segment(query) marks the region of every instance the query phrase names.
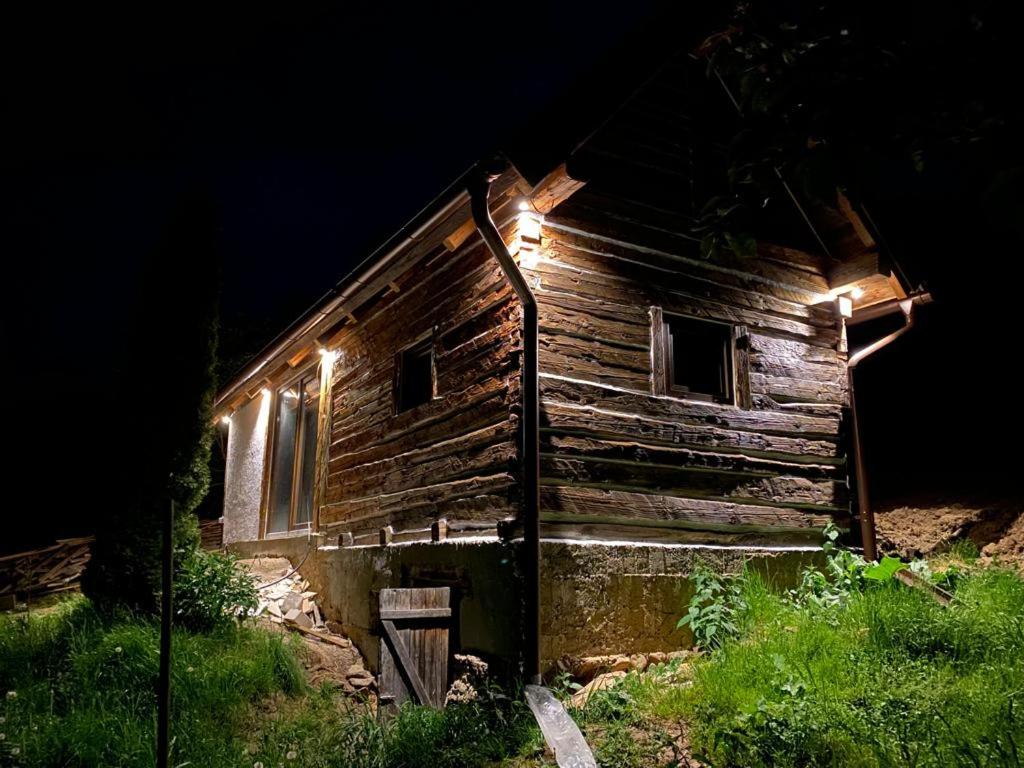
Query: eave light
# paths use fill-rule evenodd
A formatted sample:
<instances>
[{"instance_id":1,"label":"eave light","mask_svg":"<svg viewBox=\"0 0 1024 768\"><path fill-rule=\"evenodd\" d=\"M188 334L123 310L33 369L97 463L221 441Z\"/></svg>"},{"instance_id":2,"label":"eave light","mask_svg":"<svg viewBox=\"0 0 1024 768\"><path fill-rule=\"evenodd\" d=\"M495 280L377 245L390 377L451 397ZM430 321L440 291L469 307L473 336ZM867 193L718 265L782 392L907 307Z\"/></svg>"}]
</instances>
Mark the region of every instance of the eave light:
<instances>
[{"instance_id":1,"label":"eave light","mask_svg":"<svg viewBox=\"0 0 1024 768\"><path fill-rule=\"evenodd\" d=\"M850 291L850 295L852 299L857 300L863 297L865 292L861 287L855 287Z\"/></svg>"},{"instance_id":2,"label":"eave light","mask_svg":"<svg viewBox=\"0 0 1024 768\"><path fill-rule=\"evenodd\" d=\"M845 318L851 318L853 313L852 301L849 296L840 296L837 298L840 315Z\"/></svg>"},{"instance_id":3,"label":"eave light","mask_svg":"<svg viewBox=\"0 0 1024 768\"><path fill-rule=\"evenodd\" d=\"M223 415L220 420L222 424L226 425L230 425L231 421L231 416L229 415Z\"/></svg>"}]
</instances>

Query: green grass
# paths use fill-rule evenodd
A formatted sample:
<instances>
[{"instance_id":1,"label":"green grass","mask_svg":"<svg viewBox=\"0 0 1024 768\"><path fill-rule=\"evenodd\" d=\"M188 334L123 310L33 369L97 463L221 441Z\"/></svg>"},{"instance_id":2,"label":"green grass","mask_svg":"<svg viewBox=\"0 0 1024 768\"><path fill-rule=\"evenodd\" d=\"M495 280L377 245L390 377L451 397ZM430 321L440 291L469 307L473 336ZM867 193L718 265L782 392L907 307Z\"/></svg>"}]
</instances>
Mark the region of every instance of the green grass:
<instances>
[{"instance_id":1,"label":"green grass","mask_svg":"<svg viewBox=\"0 0 1024 768\"><path fill-rule=\"evenodd\" d=\"M297 657L300 649L281 636L250 625L203 634L175 632L172 652L173 720L173 765L267 767L282 765L365 768L452 768L485 764L537 748L537 732L524 704L497 695L485 705L453 706L441 712L407 705L392 719L379 721L368 708L329 689L309 690ZM0 761L0 766L150 767L155 764L155 685L158 668L158 629L152 622L126 617L110 622L97 615L84 598L76 598L28 619L0 615Z\"/></svg>"},{"instance_id":2,"label":"green grass","mask_svg":"<svg viewBox=\"0 0 1024 768\"><path fill-rule=\"evenodd\" d=\"M771 592L756 576L746 576L743 590L749 606L742 635L695 665L692 686L638 687L638 708L660 717L687 719L695 747L715 766L858 766L1019 765L1024 736L1024 582L1014 573L992 569L975 571L960 582L953 604L945 609L925 595L893 582L852 594L844 605L829 609L797 608Z\"/></svg>"},{"instance_id":3,"label":"green grass","mask_svg":"<svg viewBox=\"0 0 1024 768\"><path fill-rule=\"evenodd\" d=\"M797 606L752 573L743 577L739 634L705 656L627 675L620 684L594 695L584 709L572 711L602 767L647 768L674 764L684 733L697 753L714 766L1018 766L1024 742L1024 582L1015 572L970 566L956 578L953 604L944 609L925 594L890 581L850 593L838 606ZM441 712L407 705L391 718L380 720L364 706L330 689L309 690L297 659L300 649L281 636L248 625L206 634L177 633L174 638L174 765L345 768L446 768L551 765L541 755L542 741L520 695L491 690L483 703L449 707ZM27 619L0 616L0 693L17 692L0 700L0 766L153 766L158 632L153 624L128 617L105 622L79 597Z\"/></svg>"}]
</instances>

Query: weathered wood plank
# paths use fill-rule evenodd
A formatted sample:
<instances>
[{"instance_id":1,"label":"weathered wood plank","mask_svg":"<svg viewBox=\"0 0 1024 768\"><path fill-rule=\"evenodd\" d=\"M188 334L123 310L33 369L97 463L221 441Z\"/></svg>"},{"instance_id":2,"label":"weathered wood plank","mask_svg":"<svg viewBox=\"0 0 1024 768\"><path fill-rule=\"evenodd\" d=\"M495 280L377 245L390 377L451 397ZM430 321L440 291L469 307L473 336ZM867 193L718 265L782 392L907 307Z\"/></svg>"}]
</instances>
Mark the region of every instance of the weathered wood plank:
<instances>
[{"instance_id":1,"label":"weathered wood plank","mask_svg":"<svg viewBox=\"0 0 1024 768\"><path fill-rule=\"evenodd\" d=\"M632 520L648 520L667 527L688 528L692 530L751 530L764 531L821 528L834 519L834 515L809 512L801 509L744 504L634 492L558 486L544 486L542 490L542 520L546 522L561 522L621 523Z\"/></svg>"},{"instance_id":2,"label":"weathered wood plank","mask_svg":"<svg viewBox=\"0 0 1024 768\"><path fill-rule=\"evenodd\" d=\"M450 590L447 586L438 588L382 589L379 596L379 611L384 638L381 648L380 667L380 693L383 704L399 705L412 695L418 703L436 707L442 707L447 690L448 642L450 615Z\"/></svg>"},{"instance_id":3,"label":"weathered wood plank","mask_svg":"<svg viewBox=\"0 0 1024 768\"><path fill-rule=\"evenodd\" d=\"M546 403L542 407L542 425L547 431L587 434L651 441L655 443L724 449L736 449L811 458L816 461L832 460L837 450L833 441L811 437L796 437L695 425L591 407Z\"/></svg>"},{"instance_id":4,"label":"weathered wood plank","mask_svg":"<svg viewBox=\"0 0 1024 768\"><path fill-rule=\"evenodd\" d=\"M542 474L545 484L617 488L638 487L677 496L742 501L748 503L770 502L776 504L836 507L847 502L844 482L785 475L769 475L655 463L650 461L610 460L603 456L542 456Z\"/></svg>"},{"instance_id":5,"label":"weathered wood plank","mask_svg":"<svg viewBox=\"0 0 1024 768\"><path fill-rule=\"evenodd\" d=\"M818 417L777 411L753 412L728 405L656 395L543 373L540 378L542 398L545 403L587 406L683 422L784 435L803 435L836 438L840 427L839 415Z\"/></svg>"}]
</instances>

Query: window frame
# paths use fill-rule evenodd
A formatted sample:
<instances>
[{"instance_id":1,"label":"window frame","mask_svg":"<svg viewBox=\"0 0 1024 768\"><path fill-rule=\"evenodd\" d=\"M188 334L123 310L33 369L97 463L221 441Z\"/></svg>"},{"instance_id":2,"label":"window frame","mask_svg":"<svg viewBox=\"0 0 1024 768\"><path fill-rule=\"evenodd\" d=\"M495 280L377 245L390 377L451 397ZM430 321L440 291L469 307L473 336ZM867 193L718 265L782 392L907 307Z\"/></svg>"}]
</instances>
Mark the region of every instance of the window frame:
<instances>
[{"instance_id":1,"label":"window frame","mask_svg":"<svg viewBox=\"0 0 1024 768\"><path fill-rule=\"evenodd\" d=\"M650 309L652 344L651 352L652 364L652 390L653 394L694 401L706 402L746 409L750 407L748 345L748 332L745 326L718 320L681 313L663 311L662 307L652 305ZM694 391L674 382L673 349L670 340L670 323L675 318L694 323L702 323L723 328L722 351L725 370L726 396Z\"/></svg>"},{"instance_id":2,"label":"window frame","mask_svg":"<svg viewBox=\"0 0 1024 768\"><path fill-rule=\"evenodd\" d=\"M317 447L319 443L320 402L322 398L318 391L323 387L318 366L313 364L278 384L272 389L267 444L265 448L261 538L281 538L314 529L317 510L311 508L309 521L297 523L298 498L304 454L304 441L306 430L302 403L296 416L297 426L293 439L293 453L291 470L288 523L284 530L270 531L274 480L273 471L278 439L278 410L283 391L292 387L301 386L308 381L317 380L318 390L314 446L313 450L314 472L313 481L315 485ZM310 487L315 500L316 487Z\"/></svg>"},{"instance_id":3,"label":"window frame","mask_svg":"<svg viewBox=\"0 0 1024 768\"><path fill-rule=\"evenodd\" d=\"M393 393L394 414L398 416L412 411L430 403L437 398L437 388L436 345L433 331L422 335L414 341L401 348L395 355L395 367ZM411 405L403 405L404 390L403 388L405 372L406 356L421 350L425 350L429 357L429 392L426 399Z\"/></svg>"}]
</instances>

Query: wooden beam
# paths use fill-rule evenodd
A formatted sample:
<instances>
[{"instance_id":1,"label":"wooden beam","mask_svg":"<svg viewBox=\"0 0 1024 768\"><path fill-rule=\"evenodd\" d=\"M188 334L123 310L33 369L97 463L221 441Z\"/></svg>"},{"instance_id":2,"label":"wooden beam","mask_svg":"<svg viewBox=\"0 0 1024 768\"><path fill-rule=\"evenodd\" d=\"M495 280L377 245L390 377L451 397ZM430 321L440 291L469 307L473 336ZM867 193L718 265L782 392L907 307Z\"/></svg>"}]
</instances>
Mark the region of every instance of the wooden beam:
<instances>
[{"instance_id":1,"label":"wooden beam","mask_svg":"<svg viewBox=\"0 0 1024 768\"><path fill-rule=\"evenodd\" d=\"M293 368L300 364L308 358L312 351L312 346L307 346L309 347L302 348L286 361L288 365Z\"/></svg>"},{"instance_id":2,"label":"wooden beam","mask_svg":"<svg viewBox=\"0 0 1024 768\"><path fill-rule=\"evenodd\" d=\"M568 174L565 162L548 174L535 186L530 195L530 199L534 209L543 214L548 213L584 186L585 182L574 179Z\"/></svg>"},{"instance_id":3,"label":"wooden beam","mask_svg":"<svg viewBox=\"0 0 1024 768\"><path fill-rule=\"evenodd\" d=\"M332 388L333 382L334 352L329 352L321 358L320 384L315 452L313 499L313 517L312 526L314 531L319 529L320 508L325 503L329 470L329 450L331 439L331 420L333 408Z\"/></svg>"},{"instance_id":4,"label":"wooden beam","mask_svg":"<svg viewBox=\"0 0 1024 768\"><path fill-rule=\"evenodd\" d=\"M450 606L443 608L413 608L381 609L380 616L381 620L396 621L400 621L435 618L450 618L452 614Z\"/></svg>"},{"instance_id":5,"label":"wooden beam","mask_svg":"<svg viewBox=\"0 0 1024 768\"><path fill-rule=\"evenodd\" d=\"M876 243L859 214L853 207L848 199L841 191L837 190L837 200L839 209L852 226L858 238L865 247L872 249L876 247Z\"/></svg>"},{"instance_id":6,"label":"wooden beam","mask_svg":"<svg viewBox=\"0 0 1024 768\"><path fill-rule=\"evenodd\" d=\"M457 229L444 239L443 243L446 249L451 252L456 251L475 231L476 227L472 218L467 218L464 222L459 225Z\"/></svg>"},{"instance_id":7,"label":"wooden beam","mask_svg":"<svg viewBox=\"0 0 1024 768\"><path fill-rule=\"evenodd\" d=\"M852 288L858 281L884 274L882 273L878 251L864 251L851 258L838 263L829 271L827 276L830 289L836 291Z\"/></svg>"},{"instance_id":8,"label":"wooden beam","mask_svg":"<svg viewBox=\"0 0 1024 768\"><path fill-rule=\"evenodd\" d=\"M382 624L386 641L399 661L398 667L413 693L420 704L428 705L432 703L429 698L424 683L420 678L413 661L392 620L382 618Z\"/></svg>"},{"instance_id":9,"label":"wooden beam","mask_svg":"<svg viewBox=\"0 0 1024 768\"><path fill-rule=\"evenodd\" d=\"M448 524L447 520L443 518L435 521L431 524L431 540L434 542L438 542L446 540L448 535Z\"/></svg>"}]
</instances>

